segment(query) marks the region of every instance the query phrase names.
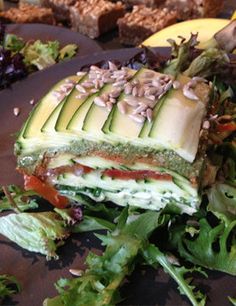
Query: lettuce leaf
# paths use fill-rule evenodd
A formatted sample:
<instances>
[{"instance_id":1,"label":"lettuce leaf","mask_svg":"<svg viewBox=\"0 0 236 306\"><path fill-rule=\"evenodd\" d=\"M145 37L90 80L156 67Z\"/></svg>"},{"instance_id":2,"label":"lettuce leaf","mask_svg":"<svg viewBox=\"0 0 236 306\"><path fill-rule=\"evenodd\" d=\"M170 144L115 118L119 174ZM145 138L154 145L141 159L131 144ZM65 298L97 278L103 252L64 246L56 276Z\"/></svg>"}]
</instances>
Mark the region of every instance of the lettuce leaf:
<instances>
[{"instance_id":1,"label":"lettuce leaf","mask_svg":"<svg viewBox=\"0 0 236 306\"><path fill-rule=\"evenodd\" d=\"M106 248L104 252L101 256L91 253L87 257L86 262L88 267L82 276L71 280L65 279L60 279L57 283L56 287L59 292L59 296L44 301L44 306L62 305L67 306L91 305L96 306L115 305L120 299L118 288L122 283L126 275L128 275L132 272L137 256L145 247L148 238L153 231L164 222L164 218L160 218L159 213L151 211L139 214L137 213L130 213L126 207L122 212L119 218L118 223L114 231L106 235L96 235L102 242Z\"/></svg>"},{"instance_id":2,"label":"lettuce leaf","mask_svg":"<svg viewBox=\"0 0 236 306\"><path fill-rule=\"evenodd\" d=\"M28 42L25 46L21 51L24 57L24 61L25 63L28 67L32 66L38 68L36 69L41 70L50 66L56 63L56 60L59 54L59 42L57 41L49 41L46 43L41 42L40 40L36 40L34 43Z\"/></svg>"},{"instance_id":3,"label":"lettuce leaf","mask_svg":"<svg viewBox=\"0 0 236 306\"><path fill-rule=\"evenodd\" d=\"M63 240L69 236L69 231L66 226L65 222L57 213L53 212L40 212L38 213L28 213L10 214L6 216L0 218L0 233L23 248L33 252L37 252L46 255L47 259L53 258L57 259L56 251L57 247L63 244Z\"/></svg>"},{"instance_id":4,"label":"lettuce leaf","mask_svg":"<svg viewBox=\"0 0 236 306\"><path fill-rule=\"evenodd\" d=\"M14 34L6 34L4 38L4 45L3 43L4 48L9 50L15 53L16 52L20 52L25 45L25 43L22 38Z\"/></svg>"},{"instance_id":5,"label":"lettuce leaf","mask_svg":"<svg viewBox=\"0 0 236 306\"><path fill-rule=\"evenodd\" d=\"M69 44L65 46L61 49L60 49L59 53L58 58L59 61L63 60L67 60L70 59L75 56L78 48L79 47L75 44Z\"/></svg>"}]
</instances>

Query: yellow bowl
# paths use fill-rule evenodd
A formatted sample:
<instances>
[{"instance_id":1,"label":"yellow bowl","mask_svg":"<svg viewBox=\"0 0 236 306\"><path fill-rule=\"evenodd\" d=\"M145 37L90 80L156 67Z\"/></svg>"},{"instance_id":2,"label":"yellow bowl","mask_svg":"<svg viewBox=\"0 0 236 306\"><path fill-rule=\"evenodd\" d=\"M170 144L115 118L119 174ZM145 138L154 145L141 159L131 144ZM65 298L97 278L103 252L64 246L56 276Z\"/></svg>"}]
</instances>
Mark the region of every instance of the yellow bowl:
<instances>
[{"instance_id":1,"label":"yellow bowl","mask_svg":"<svg viewBox=\"0 0 236 306\"><path fill-rule=\"evenodd\" d=\"M154 47L156 46L165 47L170 45L166 40L170 38L176 40L177 42L181 39L177 36L180 36L189 39L192 33L194 34L198 33L198 40L200 43L198 47L200 48L204 43L213 37L215 33L216 33L227 25L231 21L226 19L208 18L203 19L197 19L181 22L168 27L154 34L144 41L142 45Z\"/></svg>"}]
</instances>

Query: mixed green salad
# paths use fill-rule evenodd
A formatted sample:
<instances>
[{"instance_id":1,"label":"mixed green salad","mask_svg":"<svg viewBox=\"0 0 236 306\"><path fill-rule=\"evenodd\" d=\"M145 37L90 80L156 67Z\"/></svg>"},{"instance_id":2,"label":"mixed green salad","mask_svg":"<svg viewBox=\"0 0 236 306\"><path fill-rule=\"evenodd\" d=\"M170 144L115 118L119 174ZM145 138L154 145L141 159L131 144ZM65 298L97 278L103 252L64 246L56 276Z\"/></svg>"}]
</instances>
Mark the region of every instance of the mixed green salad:
<instances>
[{"instance_id":1,"label":"mixed green salad","mask_svg":"<svg viewBox=\"0 0 236 306\"><path fill-rule=\"evenodd\" d=\"M13 212L0 217L0 233L27 250L45 255L47 260L58 258L56 251L72 233L82 233L92 230L105 249L100 256L90 252L86 259L86 271L73 270L74 277L70 279L59 279L55 285L58 292L56 297L45 297L44 306L115 305L125 298L120 295L119 290L127 276L131 274L138 263L162 269L177 283L180 294L187 297L191 305L198 306L207 305L207 296L194 285L195 272L207 278L207 270L215 270L236 276L236 115L236 61L227 54L230 50L225 51L217 46L216 40L211 47L203 51L197 50L197 35L192 35L191 39L178 45L172 41L172 52L170 60L165 60L150 50L144 50L124 64L134 69L143 66L173 75L184 72L191 76L203 77L211 82L211 100L208 111L207 120L212 124L201 131L206 139L206 158L208 169L202 188L202 203L200 209L192 215L182 214L168 208L157 212L131 207L124 208L95 202L87 197L76 193L69 189L60 190L69 200L69 206L63 209L58 207L50 211L38 212L37 194L33 191L25 191L15 186L3 186L0 207L1 212L8 210ZM57 196L51 189L47 189L47 199ZM225 297L234 305L236 302L235 297ZM105 66L105 61L96 65Z\"/></svg>"},{"instance_id":2,"label":"mixed green salad","mask_svg":"<svg viewBox=\"0 0 236 306\"><path fill-rule=\"evenodd\" d=\"M30 40L26 41L22 38L14 34L6 33L4 25L0 23L0 89L7 87L13 82L22 78L35 71L44 69L57 63L71 58L75 56L78 48L78 46L74 44L68 44L62 48L57 40L52 41Z\"/></svg>"}]
</instances>

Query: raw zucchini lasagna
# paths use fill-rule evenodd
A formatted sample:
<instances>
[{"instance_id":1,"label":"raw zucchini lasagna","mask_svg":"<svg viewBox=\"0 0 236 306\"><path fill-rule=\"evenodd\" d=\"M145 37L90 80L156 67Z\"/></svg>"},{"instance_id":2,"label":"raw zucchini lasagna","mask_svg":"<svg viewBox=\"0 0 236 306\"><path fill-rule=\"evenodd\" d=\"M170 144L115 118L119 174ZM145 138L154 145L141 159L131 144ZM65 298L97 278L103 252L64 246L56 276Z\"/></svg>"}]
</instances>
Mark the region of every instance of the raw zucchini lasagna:
<instances>
[{"instance_id":1,"label":"raw zucchini lasagna","mask_svg":"<svg viewBox=\"0 0 236 306\"><path fill-rule=\"evenodd\" d=\"M24 125L14 147L18 158L18 168L25 176L33 176L45 184L53 186L61 193L76 197L82 195L97 201L110 201L123 206L129 205L148 209L159 210L167 206L173 208L177 211L192 214L199 208L201 195L201 182L205 167L204 163L205 155L204 144L200 137L200 133L207 110L210 88L204 79L196 77L191 79L181 74L175 79L169 75L162 74L145 68L136 71L125 67L119 69L109 61L109 69L102 69L96 66L91 66L88 72L80 72L59 82L39 101Z\"/></svg>"}]
</instances>

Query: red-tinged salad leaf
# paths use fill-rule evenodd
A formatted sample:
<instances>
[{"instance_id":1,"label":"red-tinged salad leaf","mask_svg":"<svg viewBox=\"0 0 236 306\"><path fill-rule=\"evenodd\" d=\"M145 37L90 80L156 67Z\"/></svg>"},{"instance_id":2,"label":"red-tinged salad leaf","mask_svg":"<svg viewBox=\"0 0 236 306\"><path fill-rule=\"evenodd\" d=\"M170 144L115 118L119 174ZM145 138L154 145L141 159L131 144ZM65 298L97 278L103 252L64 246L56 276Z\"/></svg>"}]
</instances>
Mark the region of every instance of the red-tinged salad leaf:
<instances>
[{"instance_id":1,"label":"red-tinged salad leaf","mask_svg":"<svg viewBox=\"0 0 236 306\"><path fill-rule=\"evenodd\" d=\"M13 185L11 185L4 188L0 188L0 212L6 211L9 210L13 210L17 207L19 211L24 212L22 211L32 210L38 208L38 205L35 198L36 194L35 192L31 191L26 191L17 186Z\"/></svg>"},{"instance_id":2,"label":"red-tinged salad leaf","mask_svg":"<svg viewBox=\"0 0 236 306\"><path fill-rule=\"evenodd\" d=\"M178 288L181 294L187 296L193 306L204 306L206 301L206 296L199 291L192 283L192 278L186 276L190 274L196 272L200 273L205 276L207 276L205 272L204 272L199 268L194 268L188 269L183 266L177 266L172 263L169 257L160 251L158 247L150 243L143 252L143 256L147 264L155 267L156 264L159 264L164 270L167 273L175 280L178 285Z\"/></svg>"},{"instance_id":3,"label":"red-tinged salad leaf","mask_svg":"<svg viewBox=\"0 0 236 306\"><path fill-rule=\"evenodd\" d=\"M125 208L120 215L117 226L113 232L109 233L105 236L101 235L97 235L106 248L101 257L91 252L87 257L86 262L88 267L82 276L71 280L62 279L58 281L56 287L59 292L59 296L44 301L44 306L62 305L67 306L91 305L95 306L114 305L120 300L119 289L125 277L132 272L137 257L143 250L147 244L147 240L151 233L164 222L159 213L151 211L139 214L137 213L128 214L128 208Z\"/></svg>"},{"instance_id":4,"label":"red-tinged salad leaf","mask_svg":"<svg viewBox=\"0 0 236 306\"><path fill-rule=\"evenodd\" d=\"M200 51L195 48L198 44L197 38L197 34L195 35L192 34L189 40L187 41L186 42L184 38L179 45L174 41L170 39L168 40L172 47L171 58L166 64L163 70L164 73L176 76L180 73L184 71L188 68L190 64L199 52Z\"/></svg>"},{"instance_id":5,"label":"red-tinged salad leaf","mask_svg":"<svg viewBox=\"0 0 236 306\"><path fill-rule=\"evenodd\" d=\"M19 292L21 288L18 282L14 276L8 275L0 275L0 301L2 300L6 297L8 297L15 293Z\"/></svg>"},{"instance_id":6,"label":"red-tinged salad leaf","mask_svg":"<svg viewBox=\"0 0 236 306\"><path fill-rule=\"evenodd\" d=\"M217 225L211 225L207 218L202 218L195 224L186 224L175 226L170 229L170 244L177 249L181 257L192 263L209 269L221 271L232 275L236 275L236 220L228 224L220 221Z\"/></svg>"},{"instance_id":7,"label":"red-tinged salad leaf","mask_svg":"<svg viewBox=\"0 0 236 306\"><path fill-rule=\"evenodd\" d=\"M27 70L26 65L25 65L23 56L19 53L16 53L12 55L11 51L7 50L0 46L0 89L2 89L8 86L12 83L20 79L21 79L27 75Z\"/></svg>"},{"instance_id":8,"label":"red-tinged salad leaf","mask_svg":"<svg viewBox=\"0 0 236 306\"><path fill-rule=\"evenodd\" d=\"M61 214L54 212L21 213L8 215L0 218L0 233L23 248L30 251L40 253L46 256L48 260L52 258L57 259L56 248L64 244L64 240L70 235L70 226L78 221L74 218L79 218L79 222L81 219L81 212L78 214L78 207L75 211L71 208L66 211L65 209Z\"/></svg>"},{"instance_id":9,"label":"red-tinged salad leaf","mask_svg":"<svg viewBox=\"0 0 236 306\"><path fill-rule=\"evenodd\" d=\"M41 40L31 41L25 41L20 37L14 34L6 34L5 29L5 25L0 23L0 89L6 88L12 83L25 77L31 72L44 69L58 62L70 59L75 56L78 48L78 46L74 44L69 44L60 49L59 40L42 42Z\"/></svg>"}]
</instances>

